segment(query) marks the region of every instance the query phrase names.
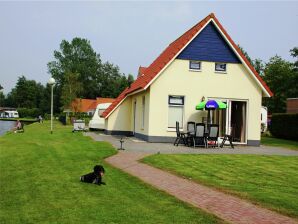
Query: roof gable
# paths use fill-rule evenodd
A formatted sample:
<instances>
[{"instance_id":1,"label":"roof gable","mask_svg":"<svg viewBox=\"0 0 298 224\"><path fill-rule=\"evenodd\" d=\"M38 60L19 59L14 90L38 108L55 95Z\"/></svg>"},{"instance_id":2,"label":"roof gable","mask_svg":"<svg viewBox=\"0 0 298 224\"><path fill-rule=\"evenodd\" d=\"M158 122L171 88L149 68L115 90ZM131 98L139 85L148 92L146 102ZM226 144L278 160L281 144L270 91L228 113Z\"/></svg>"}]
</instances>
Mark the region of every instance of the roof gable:
<instances>
[{"instance_id":1,"label":"roof gable","mask_svg":"<svg viewBox=\"0 0 298 224\"><path fill-rule=\"evenodd\" d=\"M206 61L218 62L237 63L241 63L236 55L228 44L221 35L215 26L211 21L187 46L178 56L177 59L193 60Z\"/></svg>"},{"instance_id":2,"label":"roof gable","mask_svg":"<svg viewBox=\"0 0 298 224\"><path fill-rule=\"evenodd\" d=\"M192 40L196 37L209 22L213 22L222 36L223 36L239 59L248 70L253 77L268 97L274 95L269 88L256 71L247 59L243 54L239 48L233 41L222 26L213 13L212 13L198 23L173 42L153 61L151 65L146 68L140 76L138 76L134 83L132 83L130 87L125 89L109 107L103 112L102 117L106 118L122 103L126 96L147 89L151 84L174 59L187 47Z\"/></svg>"}]
</instances>

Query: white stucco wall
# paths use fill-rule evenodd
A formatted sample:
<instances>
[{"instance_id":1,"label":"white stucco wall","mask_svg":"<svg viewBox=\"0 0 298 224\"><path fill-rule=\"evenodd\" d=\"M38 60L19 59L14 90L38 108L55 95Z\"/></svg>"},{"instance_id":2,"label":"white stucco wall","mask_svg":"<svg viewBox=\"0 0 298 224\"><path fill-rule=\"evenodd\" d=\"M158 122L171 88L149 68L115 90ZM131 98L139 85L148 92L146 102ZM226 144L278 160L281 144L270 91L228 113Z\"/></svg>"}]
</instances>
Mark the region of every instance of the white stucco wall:
<instances>
[{"instance_id":1,"label":"white stucco wall","mask_svg":"<svg viewBox=\"0 0 298 224\"><path fill-rule=\"evenodd\" d=\"M109 131L132 131L131 124L131 105L132 105L130 96L129 98L128 96L122 103L121 105L117 107L113 113L107 118L109 119L105 119L105 129Z\"/></svg>"},{"instance_id":2,"label":"white stucco wall","mask_svg":"<svg viewBox=\"0 0 298 224\"><path fill-rule=\"evenodd\" d=\"M149 109L150 93L150 89L127 97L107 119L105 119L105 129L109 131L129 131L134 132L134 102L136 102L135 132L141 134L148 135L149 123ZM143 97L145 97L145 114L144 127L142 127L143 107L142 102Z\"/></svg>"},{"instance_id":3,"label":"white stucco wall","mask_svg":"<svg viewBox=\"0 0 298 224\"><path fill-rule=\"evenodd\" d=\"M242 64L227 64L227 70L226 74L218 73L214 72L215 66L214 62L202 62L200 72L189 71L189 61L176 59L172 63L151 85L150 96L150 105L149 122L150 124L148 132L149 136L175 136L175 132L168 130L168 95L180 95L185 97L184 112L184 125L189 121L201 122L201 114L205 112L195 111L195 106L200 102L203 96L206 98L221 98L247 100L247 139L252 140L260 140L260 112L262 96L261 89Z\"/></svg>"}]
</instances>

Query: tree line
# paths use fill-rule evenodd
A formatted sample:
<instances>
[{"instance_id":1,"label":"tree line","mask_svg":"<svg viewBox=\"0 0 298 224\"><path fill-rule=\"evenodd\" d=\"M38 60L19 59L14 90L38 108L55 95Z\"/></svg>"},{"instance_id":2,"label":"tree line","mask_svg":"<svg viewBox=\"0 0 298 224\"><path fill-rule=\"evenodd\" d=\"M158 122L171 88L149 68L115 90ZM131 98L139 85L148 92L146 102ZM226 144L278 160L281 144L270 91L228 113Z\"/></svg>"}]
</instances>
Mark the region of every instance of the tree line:
<instances>
[{"instance_id":1,"label":"tree line","mask_svg":"<svg viewBox=\"0 0 298 224\"><path fill-rule=\"evenodd\" d=\"M71 42L64 40L61 42L59 50L54 51L54 60L48 63L48 71L56 81L54 89L54 109L55 113L59 113L68 107L74 98L83 98L110 97L115 98L127 87L135 80L131 74L127 76L120 72L119 67L109 62L102 62L100 55L96 53L87 39L75 37ZM295 58L294 64L276 55L270 58L269 62L265 62L260 59L252 59L243 48L239 46L243 53L261 76L273 92L274 96L270 98L263 98L263 105L268 107L269 113L281 113L286 111L286 99L298 97L298 90L297 86L298 80L298 48L296 47L290 50L290 54ZM20 76L14 88L6 95L1 91L2 87L0 83L0 106L35 109L35 113L43 114L50 112L50 94L51 88L49 84L43 85L33 80L27 80L25 76Z\"/></svg>"},{"instance_id":2,"label":"tree line","mask_svg":"<svg viewBox=\"0 0 298 224\"><path fill-rule=\"evenodd\" d=\"M262 105L268 108L269 113L282 113L286 112L286 98L298 98L298 89L297 85L298 81L298 47L295 47L289 51L290 55L295 59L294 63L288 61L277 55L270 58L268 62L264 62L260 59L252 59L243 48L239 47L243 53L272 91L274 95L270 98L264 97L263 100Z\"/></svg>"},{"instance_id":3,"label":"tree line","mask_svg":"<svg viewBox=\"0 0 298 224\"><path fill-rule=\"evenodd\" d=\"M48 63L48 71L56 81L54 88L54 109L55 113L59 113L70 106L71 102L76 98L85 98L94 99L97 97L108 97L115 98L127 87L135 80L131 74L127 76L120 72L119 67L109 62L103 62L99 54L96 53L87 39L80 38L76 37L71 41L62 40L59 50L54 51L54 60ZM50 112L50 100L51 88L49 84L43 85L33 80L29 80L24 76L20 76L15 86L6 96L0 91L0 106L22 108L36 108L36 113L42 114Z\"/></svg>"}]
</instances>

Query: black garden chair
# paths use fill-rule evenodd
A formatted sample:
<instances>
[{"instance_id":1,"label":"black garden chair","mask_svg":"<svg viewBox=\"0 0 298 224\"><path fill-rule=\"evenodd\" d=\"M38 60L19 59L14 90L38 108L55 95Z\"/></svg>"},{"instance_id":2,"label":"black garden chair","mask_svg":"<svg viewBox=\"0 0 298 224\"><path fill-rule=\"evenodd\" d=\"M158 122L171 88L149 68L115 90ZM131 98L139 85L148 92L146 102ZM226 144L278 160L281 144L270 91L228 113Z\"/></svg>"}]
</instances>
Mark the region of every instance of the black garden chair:
<instances>
[{"instance_id":1,"label":"black garden chair","mask_svg":"<svg viewBox=\"0 0 298 224\"><path fill-rule=\"evenodd\" d=\"M194 147L199 146L207 147L206 146L205 129L205 124L203 123L197 123L195 126L195 130L194 143Z\"/></svg>"},{"instance_id":2,"label":"black garden chair","mask_svg":"<svg viewBox=\"0 0 298 224\"><path fill-rule=\"evenodd\" d=\"M219 125L215 124L211 124L209 128L209 130L207 140L207 147L211 146L212 147L218 147L218 143L219 131Z\"/></svg>"},{"instance_id":3,"label":"black garden chair","mask_svg":"<svg viewBox=\"0 0 298 224\"><path fill-rule=\"evenodd\" d=\"M174 146L178 146L182 141L185 146L187 144L186 139L186 133L180 131L179 123L177 120L176 125L176 134L177 136L174 142Z\"/></svg>"},{"instance_id":4,"label":"black garden chair","mask_svg":"<svg viewBox=\"0 0 298 224\"><path fill-rule=\"evenodd\" d=\"M233 147L234 149L233 140L233 132L234 128L232 127L230 127L230 131L226 134L225 134L220 146L222 149L223 147L224 146L226 141L229 141L229 143L232 149Z\"/></svg>"},{"instance_id":5,"label":"black garden chair","mask_svg":"<svg viewBox=\"0 0 298 224\"><path fill-rule=\"evenodd\" d=\"M187 138L186 138L188 146L192 146L196 143L194 143L195 131L195 122L188 122L187 125Z\"/></svg>"}]
</instances>

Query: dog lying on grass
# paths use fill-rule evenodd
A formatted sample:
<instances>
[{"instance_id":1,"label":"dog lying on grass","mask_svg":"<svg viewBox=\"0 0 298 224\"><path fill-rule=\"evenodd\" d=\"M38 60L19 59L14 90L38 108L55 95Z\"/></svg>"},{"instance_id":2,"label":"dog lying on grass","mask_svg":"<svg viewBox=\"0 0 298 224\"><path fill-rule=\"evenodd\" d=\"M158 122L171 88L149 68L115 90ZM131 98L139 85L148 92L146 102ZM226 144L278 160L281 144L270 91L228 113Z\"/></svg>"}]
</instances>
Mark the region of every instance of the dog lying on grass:
<instances>
[{"instance_id":1,"label":"dog lying on grass","mask_svg":"<svg viewBox=\"0 0 298 224\"><path fill-rule=\"evenodd\" d=\"M102 182L102 178L105 172L104 167L100 165L96 165L95 167L94 165L94 172L89 173L84 175L80 177L81 182L92 183L100 185L102 184L105 185L105 184L106 183Z\"/></svg>"}]
</instances>

